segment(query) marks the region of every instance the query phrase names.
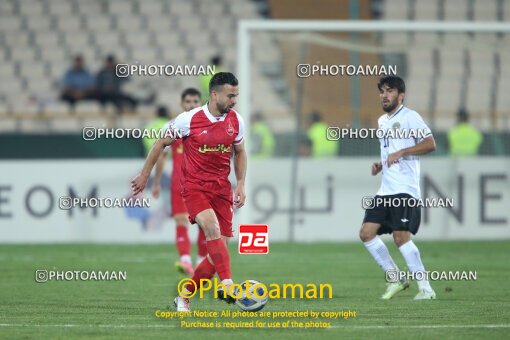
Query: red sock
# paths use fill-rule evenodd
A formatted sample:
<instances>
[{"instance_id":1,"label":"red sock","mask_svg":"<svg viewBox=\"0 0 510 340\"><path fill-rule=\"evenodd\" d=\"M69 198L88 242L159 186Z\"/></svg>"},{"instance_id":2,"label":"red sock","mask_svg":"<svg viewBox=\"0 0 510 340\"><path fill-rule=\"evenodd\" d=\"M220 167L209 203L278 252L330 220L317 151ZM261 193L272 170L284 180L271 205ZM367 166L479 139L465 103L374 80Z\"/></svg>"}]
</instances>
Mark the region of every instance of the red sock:
<instances>
[{"instance_id":1,"label":"red sock","mask_svg":"<svg viewBox=\"0 0 510 340\"><path fill-rule=\"evenodd\" d=\"M205 257L207 254L207 243L204 231L199 226L198 240L197 238L198 254L201 257Z\"/></svg>"},{"instance_id":2,"label":"red sock","mask_svg":"<svg viewBox=\"0 0 510 340\"><path fill-rule=\"evenodd\" d=\"M187 229L185 226L177 226L176 229L176 245L180 256L187 255L191 254L190 253L190 242Z\"/></svg>"},{"instance_id":3,"label":"red sock","mask_svg":"<svg viewBox=\"0 0 510 340\"><path fill-rule=\"evenodd\" d=\"M192 293L195 291L195 287L198 287L199 287L200 283L200 279L211 279L214 275L216 271L214 265L209 262L208 258L205 258L196 268L192 277L192 279L196 284L196 286L192 283L188 283L186 287L189 292Z\"/></svg>"},{"instance_id":4,"label":"red sock","mask_svg":"<svg viewBox=\"0 0 510 340\"><path fill-rule=\"evenodd\" d=\"M230 263L230 259L228 250L222 238L220 238L213 240L207 240L207 250L210 256L218 274L221 280L227 279L231 279Z\"/></svg>"}]
</instances>

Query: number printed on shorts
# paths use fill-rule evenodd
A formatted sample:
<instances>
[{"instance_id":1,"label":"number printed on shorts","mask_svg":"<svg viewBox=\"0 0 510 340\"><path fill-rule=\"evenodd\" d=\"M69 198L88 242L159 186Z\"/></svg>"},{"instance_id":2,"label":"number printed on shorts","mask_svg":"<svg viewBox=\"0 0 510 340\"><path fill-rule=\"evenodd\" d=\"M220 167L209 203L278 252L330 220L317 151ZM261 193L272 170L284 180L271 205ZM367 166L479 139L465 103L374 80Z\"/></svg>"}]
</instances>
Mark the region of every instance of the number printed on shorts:
<instances>
[{"instance_id":1,"label":"number printed on shorts","mask_svg":"<svg viewBox=\"0 0 510 340\"><path fill-rule=\"evenodd\" d=\"M241 225L239 228L239 254L268 254L269 248L268 225Z\"/></svg>"}]
</instances>

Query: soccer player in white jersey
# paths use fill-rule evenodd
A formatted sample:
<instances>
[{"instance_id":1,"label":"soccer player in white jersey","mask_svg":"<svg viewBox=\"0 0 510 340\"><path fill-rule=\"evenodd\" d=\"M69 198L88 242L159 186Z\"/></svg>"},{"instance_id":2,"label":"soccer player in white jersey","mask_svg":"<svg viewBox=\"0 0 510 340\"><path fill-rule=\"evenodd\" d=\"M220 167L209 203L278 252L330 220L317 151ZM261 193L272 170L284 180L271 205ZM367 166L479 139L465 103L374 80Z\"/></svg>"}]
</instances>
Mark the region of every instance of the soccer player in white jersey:
<instances>
[{"instance_id":1,"label":"soccer player in white jersey","mask_svg":"<svg viewBox=\"0 0 510 340\"><path fill-rule=\"evenodd\" d=\"M419 228L421 217L421 209L416 203L416 199L421 199L420 186L420 161L418 156L434 151L436 147L431 131L417 112L403 106L405 94L405 83L399 76L387 76L380 79L378 86L382 108L386 113L381 116L378 121L378 127L384 131L400 129L420 138L405 138L408 136L395 136L403 138L380 138L381 161L372 164L371 171L373 177L382 171L382 180L381 185L373 201L375 205L370 209L366 209L362 226L360 230L360 237L369 252L380 266L386 273L386 278L396 277L399 270L389 253L387 248L378 235L389 233L393 235L394 241L404 258L410 271L415 273L414 277L417 281L419 291L414 300L435 299L436 295L425 276L416 272L426 272L418 249L411 239L411 234L416 234ZM409 283L407 279L387 283L386 292L382 295L381 299L390 299L399 292L409 287Z\"/></svg>"}]
</instances>

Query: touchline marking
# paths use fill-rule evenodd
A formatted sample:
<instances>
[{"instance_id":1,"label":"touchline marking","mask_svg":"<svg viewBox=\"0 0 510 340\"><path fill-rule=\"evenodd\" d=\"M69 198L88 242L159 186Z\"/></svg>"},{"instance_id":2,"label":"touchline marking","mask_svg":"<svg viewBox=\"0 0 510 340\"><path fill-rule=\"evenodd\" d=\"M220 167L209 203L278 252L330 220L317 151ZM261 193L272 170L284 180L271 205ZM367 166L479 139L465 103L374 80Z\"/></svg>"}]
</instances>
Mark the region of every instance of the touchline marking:
<instances>
[{"instance_id":1,"label":"touchline marking","mask_svg":"<svg viewBox=\"0 0 510 340\"><path fill-rule=\"evenodd\" d=\"M178 325L166 324L159 325L157 324L138 324L140 325L132 324L127 325L125 324L102 324L98 325L92 324L12 324L2 323L0 327L35 327L66 328L76 328L80 327L97 328L175 328L179 327ZM510 324L481 324L477 325L399 325L368 325L364 326L346 325L344 326L334 325L328 328L332 328L339 329L337 328L354 329L389 329L404 328L427 329L456 328L510 328Z\"/></svg>"}]
</instances>

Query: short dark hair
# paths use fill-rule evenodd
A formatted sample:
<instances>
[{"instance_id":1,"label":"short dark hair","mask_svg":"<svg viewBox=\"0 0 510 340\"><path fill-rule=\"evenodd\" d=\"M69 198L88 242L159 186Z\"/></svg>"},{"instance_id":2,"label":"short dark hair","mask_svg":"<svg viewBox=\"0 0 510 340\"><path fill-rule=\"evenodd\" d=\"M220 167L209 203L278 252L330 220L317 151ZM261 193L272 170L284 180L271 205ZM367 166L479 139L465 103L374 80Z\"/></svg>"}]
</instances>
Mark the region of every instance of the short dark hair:
<instances>
[{"instance_id":1,"label":"short dark hair","mask_svg":"<svg viewBox=\"0 0 510 340\"><path fill-rule=\"evenodd\" d=\"M469 114L465 108L460 108L457 114L458 122L468 122L469 120Z\"/></svg>"},{"instance_id":2,"label":"short dark hair","mask_svg":"<svg viewBox=\"0 0 510 340\"><path fill-rule=\"evenodd\" d=\"M168 118L168 111L166 106L159 106L157 109L157 117L160 118Z\"/></svg>"},{"instance_id":3,"label":"short dark hair","mask_svg":"<svg viewBox=\"0 0 510 340\"><path fill-rule=\"evenodd\" d=\"M211 62L212 64L217 66L221 66L222 62L222 57L220 55L216 55L211 58Z\"/></svg>"},{"instance_id":4,"label":"short dark hair","mask_svg":"<svg viewBox=\"0 0 510 340\"><path fill-rule=\"evenodd\" d=\"M238 86L238 80L235 76L235 75L229 72L221 72L214 74L209 83L209 93L210 93L218 87L223 85L228 84L232 86Z\"/></svg>"},{"instance_id":5,"label":"short dark hair","mask_svg":"<svg viewBox=\"0 0 510 340\"><path fill-rule=\"evenodd\" d=\"M399 93L405 93L405 83L403 79L401 77L397 76L389 75L391 76L385 76L381 78L380 79L377 85L379 90L381 90L384 85L385 85L392 89L397 89Z\"/></svg>"},{"instance_id":6,"label":"short dark hair","mask_svg":"<svg viewBox=\"0 0 510 340\"><path fill-rule=\"evenodd\" d=\"M190 96L198 96L201 100L201 95L200 91L195 88L186 88L181 94L181 101L183 101L185 97L189 95Z\"/></svg>"},{"instance_id":7,"label":"short dark hair","mask_svg":"<svg viewBox=\"0 0 510 340\"><path fill-rule=\"evenodd\" d=\"M309 119L310 123L317 123L322 121L322 117L321 113L317 111L314 111L309 114Z\"/></svg>"}]
</instances>

